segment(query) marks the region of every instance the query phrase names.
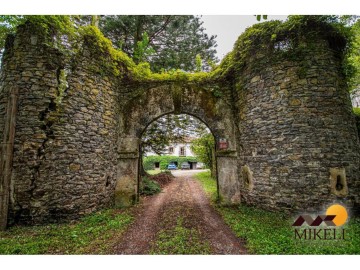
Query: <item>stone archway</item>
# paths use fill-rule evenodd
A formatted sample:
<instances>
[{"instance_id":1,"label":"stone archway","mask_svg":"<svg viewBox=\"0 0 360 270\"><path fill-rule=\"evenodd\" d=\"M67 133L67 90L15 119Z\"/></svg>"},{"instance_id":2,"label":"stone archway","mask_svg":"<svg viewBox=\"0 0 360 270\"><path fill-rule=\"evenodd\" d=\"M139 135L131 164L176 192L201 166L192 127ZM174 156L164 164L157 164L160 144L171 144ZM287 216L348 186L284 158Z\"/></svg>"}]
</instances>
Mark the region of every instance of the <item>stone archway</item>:
<instances>
[{"instance_id":1,"label":"stone archway","mask_svg":"<svg viewBox=\"0 0 360 270\"><path fill-rule=\"evenodd\" d=\"M359 140L345 78L342 61L346 40L335 28L310 18L295 22L297 26L271 22L253 26L237 42L234 50L213 73L188 74L183 72L171 74L153 74L141 64L137 66L122 54L115 51L99 33L90 28L78 37L83 49L66 54L50 41L59 40L37 25L27 23L19 28L16 35L8 38L3 58L0 80L0 136L2 140L0 182L0 225L3 230L8 223L42 223L75 218L114 204L128 204L135 199L140 136L145 127L154 119L168 113L186 113L196 116L209 126L218 143L226 143L227 149L217 149L218 177L221 195L228 203L245 203L276 211L316 211L333 202L341 203L354 210L359 209L360 201L360 153ZM268 33L277 33L276 38Z\"/></svg>"},{"instance_id":2,"label":"stone archway","mask_svg":"<svg viewBox=\"0 0 360 270\"><path fill-rule=\"evenodd\" d=\"M123 131L120 134L118 148L120 156L118 167L115 203L119 205L128 205L134 202L137 192L139 150L141 135L148 125L156 119L164 115L172 113L182 113L191 115L196 117L208 126L214 136L216 143L216 162L218 169L218 173L219 193L225 203L240 203L240 192L238 184L236 132L233 117L233 111L230 105L220 98L214 96L207 85L168 84L163 86L153 87L141 92L133 97L125 104L123 112L120 115L120 124L119 129ZM226 145L221 149L219 147L220 140Z\"/></svg>"}]
</instances>

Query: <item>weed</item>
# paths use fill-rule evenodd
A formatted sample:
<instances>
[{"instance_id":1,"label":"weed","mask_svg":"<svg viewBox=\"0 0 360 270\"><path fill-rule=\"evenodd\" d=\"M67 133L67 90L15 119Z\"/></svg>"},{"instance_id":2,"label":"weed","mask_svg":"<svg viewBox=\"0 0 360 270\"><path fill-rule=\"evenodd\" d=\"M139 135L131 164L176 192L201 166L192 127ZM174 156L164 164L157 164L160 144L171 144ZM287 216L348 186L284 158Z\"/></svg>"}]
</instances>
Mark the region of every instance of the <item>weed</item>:
<instances>
[{"instance_id":1,"label":"weed","mask_svg":"<svg viewBox=\"0 0 360 270\"><path fill-rule=\"evenodd\" d=\"M208 242L201 241L199 232L194 228L187 228L183 226L183 217L178 217L176 226L174 228L166 230L161 230L158 235L157 240L154 247L150 252L152 254L211 254L210 246Z\"/></svg>"},{"instance_id":2,"label":"weed","mask_svg":"<svg viewBox=\"0 0 360 270\"><path fill-rule=\"evenodd\" d=\"M311 240L294 240L294 231L292 227L293 219L281 213L275 213L243 205L235 207L229 207L214 205L226 222L238 237L246 239L248 252L255 254L360 254L360 218L352 218L343 228L347 231L345 240L333 240L329 241ZM214 203L216 196L216 182L210 176L210 172L206 172L197 174L197 178L203 186L207 194L211 197Z\"/></svg>"},{"instance_id":3,"label":"weed","mask_svg":"<svg viewBox=\"0 0 360 270\"><path fill-rule=\"evenodd\" d=\"M153 195L159 193L161 190L160 185L156 182L152 180L151 180L146 176L142 178L142 182L140 184L140 194L143 195Z\"/></svg>"},{"instance_id":4,"label":"weed","mask_svg":"<svg viewBox=\"0 0 360 270\"><path fill-rule=\"evenodd\" d=\"M114 209L105 210L86 216L79 221L73 224L56 224L40 226L18 226L12 227L4 232L0 232L0 254L89 254L108 253L111 238L115 235L121 234L132 223L133 219L131 213L125 212L119 212Z\"/></svg>"}]
</instances>

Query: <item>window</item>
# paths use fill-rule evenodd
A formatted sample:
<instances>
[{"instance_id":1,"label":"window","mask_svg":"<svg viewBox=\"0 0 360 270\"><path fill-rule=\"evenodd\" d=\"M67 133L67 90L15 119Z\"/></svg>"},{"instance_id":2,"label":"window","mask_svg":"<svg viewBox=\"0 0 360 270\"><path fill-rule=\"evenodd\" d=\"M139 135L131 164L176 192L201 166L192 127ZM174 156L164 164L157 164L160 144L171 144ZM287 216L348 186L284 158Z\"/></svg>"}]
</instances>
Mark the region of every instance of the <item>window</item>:
<instances>
[{"instance_id":1,"label":"window","mask_svg":"<svg viewBox=\"0 0 360 270\"><path fill-rule=\"evenodd\" d=\"M186 148L184 147L180 147L180 156L186 156Z\"/></svg>"},{"instance_id":2,"label":"window","mask_svg":"<svg viewBox=\"0 0 360 270\"><path fill-rule=\"evenodd\" d=\"M168 150L170 154L174 153L174 148L173 147L169 147L169 150Z\"/></svg>"}]
</instances>

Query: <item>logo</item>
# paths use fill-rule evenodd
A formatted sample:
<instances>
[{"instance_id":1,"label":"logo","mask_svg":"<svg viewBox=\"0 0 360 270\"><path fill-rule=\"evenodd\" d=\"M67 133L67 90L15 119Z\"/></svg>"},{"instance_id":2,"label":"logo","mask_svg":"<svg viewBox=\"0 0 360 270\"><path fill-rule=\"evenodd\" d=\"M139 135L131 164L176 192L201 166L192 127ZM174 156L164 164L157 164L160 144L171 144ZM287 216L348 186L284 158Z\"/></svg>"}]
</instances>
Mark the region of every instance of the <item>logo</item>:
<instances>
[{"instance_id":1,"label":"logo","mask_svg":"<svg viewBox=\"0 0 360 270\"><path fill-rule=\"evenodd\" d=\"M295 227L300 227L304 225L308 227L299 229L297 228L294 229L294 235L295 239L304 240L345 240L345 229L338 228L345 224L348 218L348 214L346 209L343 205L335 204L329 207L326 211L326 215L319 215L314 218L309 215L300 215L295 221L292 226ZM322 228L315 228L320 226Z\"/></svg>"}]
</instances>

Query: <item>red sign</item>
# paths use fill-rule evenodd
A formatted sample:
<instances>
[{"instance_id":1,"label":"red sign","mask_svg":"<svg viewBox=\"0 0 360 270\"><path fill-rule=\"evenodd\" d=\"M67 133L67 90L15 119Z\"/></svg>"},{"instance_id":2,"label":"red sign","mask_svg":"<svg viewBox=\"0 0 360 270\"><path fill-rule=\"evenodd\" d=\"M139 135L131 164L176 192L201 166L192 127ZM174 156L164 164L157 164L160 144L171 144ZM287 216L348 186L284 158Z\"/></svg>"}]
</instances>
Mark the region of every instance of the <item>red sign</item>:
<instances>
[{"instance_id":1,"label":"red sign","mask_svg":"<svg viewBox=\"0 0 360 270\"><path fill-rule=\"evenodd\" d=\"M218 146L219 150L223 150L228 148L228 143L226 139L219 139Z\"/></svg>"}]
</instances>

